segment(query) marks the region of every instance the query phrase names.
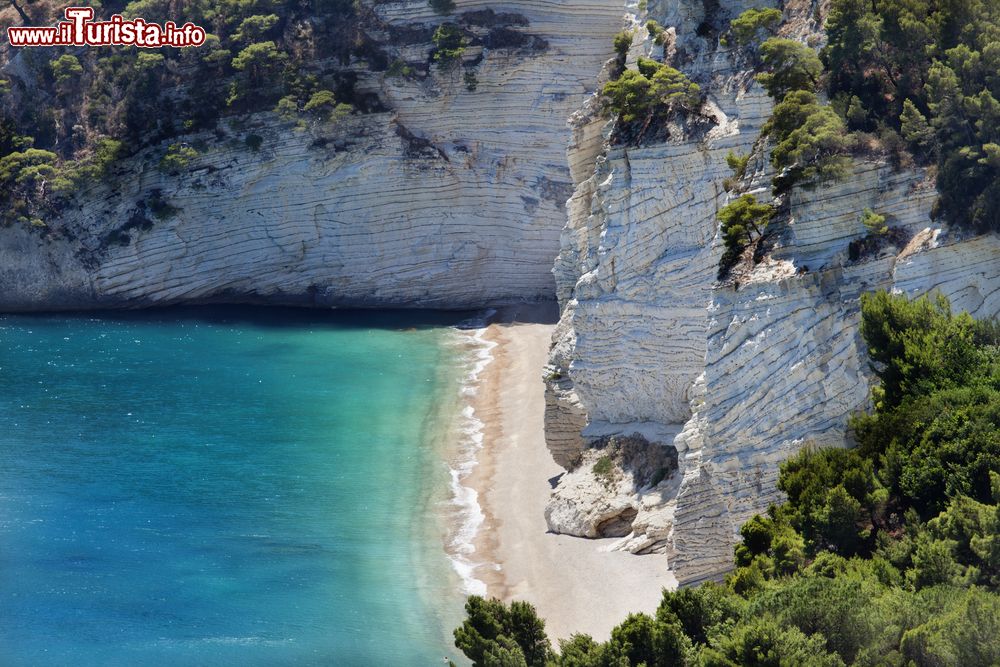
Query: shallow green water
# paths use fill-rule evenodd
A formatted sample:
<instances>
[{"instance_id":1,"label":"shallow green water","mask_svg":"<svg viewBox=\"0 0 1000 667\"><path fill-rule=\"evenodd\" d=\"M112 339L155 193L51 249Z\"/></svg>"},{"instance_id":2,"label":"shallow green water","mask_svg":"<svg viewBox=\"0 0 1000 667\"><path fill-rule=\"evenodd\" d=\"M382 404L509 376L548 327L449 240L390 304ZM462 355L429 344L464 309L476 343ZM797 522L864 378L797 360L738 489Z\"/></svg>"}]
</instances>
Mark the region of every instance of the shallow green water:
<instances>
[{"instance_id":1,"label":"shallow green water","mask_svg":"<svg viewBox=\"0 0 1000 667\"><path fill-rule=\"evenodd\" d=\"M460 615L461 598L432 519L445 499L450 475L437 448L434 417L456 392L455 352L448 339L457 315L335 314L233 308L172 310L140 315L0 317L0 665L225 665L440 664L443 655L454 655L446 636Z\"/></svg>"}]
</instances>

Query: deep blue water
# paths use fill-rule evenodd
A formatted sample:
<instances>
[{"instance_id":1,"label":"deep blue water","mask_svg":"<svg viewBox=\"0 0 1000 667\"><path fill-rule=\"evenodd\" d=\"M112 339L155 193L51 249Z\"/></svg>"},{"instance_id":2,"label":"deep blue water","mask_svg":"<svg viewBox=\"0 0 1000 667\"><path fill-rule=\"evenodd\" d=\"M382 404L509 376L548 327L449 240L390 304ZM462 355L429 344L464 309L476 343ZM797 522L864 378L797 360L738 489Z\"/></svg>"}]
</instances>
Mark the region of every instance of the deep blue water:
<instances>
[{"instance_id":1,"label":"deep blue water","mask_svg":"<svg viewBox=\"0 0 1000 667\"><path fill-rule=\"evenodd\" d=\"M0 316L0 666L151 665L440 665L443 655L454 655L446 636L460 615L461 601L431 517L449 478L434 441L433 415L456 387L443 370L453 364L447 327L460 317L205 308L139 314Z\"/></svg>"}]
</instances>

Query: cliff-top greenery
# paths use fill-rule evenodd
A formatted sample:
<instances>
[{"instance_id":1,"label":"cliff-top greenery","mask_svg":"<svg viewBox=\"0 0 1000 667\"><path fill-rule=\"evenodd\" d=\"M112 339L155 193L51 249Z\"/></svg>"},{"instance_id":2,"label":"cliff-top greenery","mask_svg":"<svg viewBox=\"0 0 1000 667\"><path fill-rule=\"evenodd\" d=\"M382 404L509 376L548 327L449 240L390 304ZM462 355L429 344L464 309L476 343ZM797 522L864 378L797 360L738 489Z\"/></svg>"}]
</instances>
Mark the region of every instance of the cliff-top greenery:
<instances>
[{"instance_id":1,"label":"cliff-top greenery","mask_svg":"<svg viewBox=\"0 0 1000 667\"><path fill-rule=\"evenodd\" d=\"M666 63L643 57L637 58L636 69L625 68L625 60L634 36L629 32L622 32L615 36L614 43L617 59L614 75L601 90L605 110L617 116L618 124L615 135L618 139L638 142L645 136L650 126L661 127L664 121L674 116L692 114L699 110L703 101L703 95L699 86L688 78L685 74ZM663 30L654 22L650 22L649 29L658 44L662 44Z\"/></svg>"},{"instance_id":2,"label":"cliff-top greenery","mask_svg":"<svg viewBox=\"0 0 1000 667\"><path fill-rule=\"evenodd\" d=\"M469 598L465 623L455 631L456 645L478 666L508 665L594 667L663 666L738 667L941 666L986 667L1000 662L1000 326L953 313L944 298L910 300L882 292L862 297L862 331L879 384L872 393L874 412L852 420L858 446L852 449L805 449L782 466L778 485L788 499L744 523L734 555L735 569L725 581L666 593L655 615L630 614L603 643L581 634L566 638L554 652L544 634L544 625L529 605Z\"/></svg>"},{"instance_id":3,"label":"cliff-top greenery","mask_svg":"<svg viewBox=\"0 0 1000 667\"><path fill-rule=\"evenodd\" d=\"M900 156L935 167L940 200L938 212L952 223L980 230L1000 230L1000 40L1000 4L986 0L875 0L832 0L825 27L828 43L818 54L803 44L771 35L754 52L763 73L757 77L777 103L775 117L765 128L775 145L772 160L777 170L785 170L785 184L821 179L832 174L823 164L834 156L844 156L859 146L877 146L899 161ZM771 29L760 10L750 10L732 22L732 31L743 44ZM811 94L824 91L837 118Z\"/></svg>"},{"instance_id":4,"label":"cliff-top greenery","mask_svg":"<svg viewBox=\"0 0 1000 667\"><path fill-rule=\"evenodd\" d=\"M930 0L834 0L826 24L828 43L821 55L829 73L826 87L833 104L843 111L850 130L884 136L892 143L898 136L921 162L936 165L941 214L951 222L981 230L1000 230L1000 50L1000 4L992 0L952 0L937 2Z\"/></svg>"},{"instance_id":5,"label":"cliff-top greenery","mask_svg":"<svg viewBox=\"0 0 1000 667\"><path fill-rule=\"evenodd\" d=\"M773 115L762 129L772 148L770 158L775 171L774 194L779 197L796 185L810 186L846 175L853 154L876 152L899 164L915 163L932 168L940 197L934 213L952 224L980 231L1000 230L1000 73L1000 4L989 0L832 0L825 26L827 45L818 52L803 43L776 36L779 15L773 10L751 8L732 21L729 32L733 40L760 72L756 78L776 101ZM735 262L729 243L720 268L721 279ZM737 201L720 210L720 219L732 218L729 207L741 205Z\"/></svg>"},{"instance_id":6,"label":"cliff-top greenery","mask_svg":"<svg viewBox=\"0 0 1000 667\"><path fill-rule=\"evenodd\" d=\"M372 101L355 93L352 78L320 64L344 62L351 57L371 58L374 66L386 65L358 28L358 7L347 0L312 0L304 3L285 0L202 0L180 3L163 0L109 0L96 6L99 19L117 13L154 22L191 20L210 32L205 44L198 48L146 50L126 47L18 49L17 75L0 78L0 223L20 222L41 225L60 208L60 196L105 176L117 158L182 135L213 130L221 138L234 130L219 121L263 110L276 110L285 117L302 121L336 118L352 109L369 110ZM43 0L19 5L35 25L53 24L63 6ZM161 163L167 172L175 172L198 153L197 148L175 141ZM16 25L24 21L15 12L3 14ZM246 145L260 144L247 134Z\"/></svg>"}]
</instances>

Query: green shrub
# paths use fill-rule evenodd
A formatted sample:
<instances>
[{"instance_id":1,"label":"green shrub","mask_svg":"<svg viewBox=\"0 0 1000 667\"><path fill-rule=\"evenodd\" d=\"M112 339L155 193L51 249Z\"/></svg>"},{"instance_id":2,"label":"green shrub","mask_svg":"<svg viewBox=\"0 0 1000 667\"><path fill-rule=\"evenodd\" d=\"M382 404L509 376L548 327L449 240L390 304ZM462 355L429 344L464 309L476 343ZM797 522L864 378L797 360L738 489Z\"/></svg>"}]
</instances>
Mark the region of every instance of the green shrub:
<instances>
[{"instance_id":1,"label":"green shrub","mask_svg":"<svg viewBox=\"0 0 1000 667\"><path fill-rule=\"evenodd\" d=\"M885 235L888 231L888 227L886 223L886 216L875 213L871 208L865 208L861 217L861 222L868 231L869 234L876 235Z\"/></svg>"},{"instance_id":2,"label":"green shrub","mask_svg":"<svg viewBox=\"0 0 1000 667\"><path fill-rule=\"evenodd\" d=\"M763 35L770 35L774 33L782 20L782 11L772 8L750 8L731 21L730 29L737 44L741 46L745 46L760 39Z\"/></svg>"},{"instance_id":3,"label":"green shrub","mask_svg":"<svg viewBox=\"0 0 1000 667\"><path fill-rule=\"evenodd\" d=\"M731 150L726 155L727 166L733 171L734 177L739 178L743 177L748 163L751 156L749 153L739 156Z\"/></svg>"},{"instance_id":4,"label":"green shrub","mask_svg":"<svg viewBox=\"0 0 1000 667\"><path fill-rule=\"evenodd\" d=\"M926 622L903 633L900 644L900 652L904 658L919 666L946 665L995 665L1000 659L1000 596L975 589L963 591L959 589L944 589L947 599L943 609L928 618Z\"/></svg>"},{"instance_id":5,"label":"green shrub","mask_svg":"<svg viewBox=\"0 0 1000 667\"><path fill-rule=\"evenodd\" d=\"M605 482L610 482L612 478L614 468L613 463L610 457L606 455L599 458L594 464L592 470L595 476Z\"/></svg>"},{"instance_id":6,"label":"green shrub","mask_svg":"<svg viewBox=\"0 0 1000 667\"><path fill-rule=\"evenodd\" d=\"M875 364L879 384L873 392L876 407L887 410L899 406L907 396L914 398L929 394L938 389L955 388L969 384L976 375L989 370L990 353L977 339L985 328L967 314L953 315L947 299L942 296L932 299L925 296L910 301L881 291L861 296L861 333L866 343L869 355Z\"/></svg>"},{"instance_id":7,"label":"green shrub","mask_svg":"<svg viewBox=\"0 0 1000 667\"><path fill-rule=\"evenodd\" d=\"M626 70L617 78L606 83L602 91L606 109L618 115L622 123L631 123L654 114L666 115L678 111L694 112L701 105L702 97L699 86L691 81L681 72L669 66L647 58L638 58L638 70Z\"/></svg>"},{"instance_id":8,"label":"green shrub","mask_svg":"<svg viewBox=\"0 0 1000 667\"><path fill-rule=\"evenodd\" d=\"M622 123L630 123L648 114L652 103L649 80L639 72L634 70L625 70L620 77L606 83L603 89L606 107L618 115Z\"/></svg>"},{"instance_id":9,"label":"green shrub","mask_svg":"<svg viewBox=\"0 0 1000 667\"><path fill-rule=\"evenodd\" d=\"M672 617L663 617L653 618L646 614L630 614L623 622L612 630L610 639L607 645L607 656L610 660L609 664L646 665L650 667L669 667L683 663L690 650L691 643L679 621Z\"/></svg>"},{"instance_id":10,"label":"green shrub","mask_svg":"<svg viewBox=\"0 0 1000 667\"><path fill-rule=\"evenodd\" d=\"M278 76L288 59L287 55L279 50L274 42L269 40L248 45L232 59L232 67L243 75L231 83L227 104L231 106L235 103L248 100L252 101L266 98L269 90L279 82Z\"/></svg>"},{"instance_id":11,"label":"green shrub","mask_svg":"<svg viewBox=\"0 0 1000 667\"><path fill-rule=\"evenodd\" d=\"M927 119L918 109L912 100L906 99L904 103L900 118L900 125L902 136L909 144L912 150L919 154L932 155L935 151L935 140L934 131Z\"/></svg>"},{"instance_id":12,"label":"green shrub","mask_svg":"<svg viewBox=\"0 0 1000 667\"><path fill-rule=\"evenodd\" d=\"M50 62L50 68L53 74L57 86L64 86L71 82L75 82L84 71L82 66L76 56L69 54L64 54Z\"/></svg>"},{"instance_id":13,"label":"green shrub","mask_svg":"<svg viewBox=\"0 0 1000 667\"><path fill-rule=\"evenodd\" d=\"M615 35L613 39L613 47L618 59L624 64L628 52L631 47L633 39L633 32L623 30Z\"/></svg>"},{"instance_id":14,"label":"green shrub","mask_svg":"<svg viewBox=\"0 0 1000 667\"><path fill-rule=\"evenodd\" d=\"M468 91L472 92L476 90L478 85L478 79L474 71L470 70L466 70L463 75L463 81Z\"/></svg>"},{"instance_id":15,"label":"green shrub","mask_svg":"<svg viewBox=\"0 0 1000 667\"><path fill-rule=\"evenodd\" d=\"M732 191L736 188L737 182L744 177L751 156L750 152L740 157L731 150L726 155L727 166L733 171L732 176L725 178L723 182L724 189L728 192Z\"/></svg>"},{"instance_id":16,"label":"green shrub","mask_svg":"<svg viewBox=\"0 0 1000 667\"><path fill-rule=\"evenodd\" d=\"M235 70L247 72L253 81L262 80L266 74L273 71L282 64L288 57L279 52L273 40L251 44L240 51L238 55L234 57L231 64Z\"/></svg>"},{"instance_id":17,"label":"green shrub","mask_svg":"<svg viewBox=\"0 0 1000 667\"><path fill-rule=\"evenodd\" d=\"M844 663L838 656L827 651L823 637L819 635L807 636L797 628L784 626L770 618L758 618L740 624L720 639L716 645L702 652L698 664L702 667L730 667L746 665L761 667L780 667L795 665L814 667L843 667Z\"/></svg>"},{"instance_id":18,"label":"green shrub","mask_svg":"<svg viewBox=\"0 0 1000 667\"><path fill-rule=\"evenodd\" d=\"M328 90L322 90L314 92L302 109L307 112L328 111L337 105L334 93Z\"/></svg>"},{"instance_id":19,"label":"green shrub","mask_svg":"<svg viewBox=\"0 0 1000 667\"><path fill-rule=\"evenodd\" d=\"M509 607L497 599L486 600L478 596L470 596L465 605L467 619L454 632L456 646L471 660L474 666L483 666L520 663L529 667L544 667L551 655L550 644L544 629L544 621L539 619L533 606L523 602L513 602Z\"/></svg>"},{"instance_id":20,"label":"green shrub","mask_svg":"<svg viewBox=\"0 0 1000 667\"><path fill-rule=\"evenodd\" d=\"M651 19L646 22L646 28L648 33L653 40L655 44L663 46L667 37L667 31L656 21Z\"/></svg>"},{"instance_id":21,"label":"green shrub","mask_svg":"<svg viewBox=\"0 0 1000 667\"><path fill-rule=\"evenodd\" d=\"M412 75L413 70L403 59L395 59L386 71L386 76L393 77L407 77Z\"/></svg>"},{"instance_id":22,"label":"green shrub","mask_svg":"<svg viewBox=\"0 0 1000 667\"><path fill-rule=\"evenodd\" d=\"M78 162L74 171L74 175L77 180L97 182L104 178L108 173L110 168L119 158L123 152L123 142L106 137L103 137L96 142L90 156Z\"/></svg>"},{"instance_id":23,"label":"green shrub","mask_svg":"<svg viewBox=\"0 0 1000 667\"><path fill-rule=\"evenodd\" d=\"M242 21L233 36L234 40L240 42L258 42L270 32L279 23L280 19L276 14L269 14L265 15L256 15L250 16Z\"/></svg>"},{"instance_id":24,"label":"green shrub","mask_svg":"<svg viewBox=\"0 0 1000 667\"><path fill-rule=\"evenodd\" d=\"M702 98L700 87L678 70L665 64L660 64L650 78L651 87L650 92L655 104L668 110L681 109L688 112L696 111L701 104Z\"/></svg>"},{"instance_id":25,"label":"green shrub","mask_svg":"<svg viewBox=\"0 0 1000 667\"><path fill-rule=\"evenodd\" d=\"M23 151L14 152L0 158L0 183L6 188L30 190L40 185L42 181L55 175L56 171L57 156L52 152L33 148L29 148Z\"/></svg>"},{"instance_id":26,"label":"green shrub","mask_svg":"<svg viewBox=\"0 0 1000 667\"><path fill-rule=\"evenodd\" d=\"M705 645L717 627L727 625L737 620L745 613L747 606L746 600L738 595L730 587L712 582L707 582L697 587L680 588L675 591L664 591L662 600L656 612L656 619L665 621L674 617L679 621L684 631L695 645Z\"/></svg>"},{"instance_id":27,"label":"green shrub","mask_svg":"<svg viewBox=\"0 0 1000 667\"><path fill-rule=\"evenodd\" d=\"M187 168L191 160L197 157L199 153L196 149L186 144L178 143L173 143L168 148L165 154L161 159L159 165L160 169L165 172L175 174L179 173Z\"/></svg>"},{"instance_id":28,"label":"green shrub","mask_svg":"<svg viewBox=\"0 0 1000 667\"><path fill-rule=\"evenodd\" d=\"M303 111L311 114L323 120L331 121L341 118L350 114L352 110L351 106L343 103L338 103L333 92L328 90L320 90L313 93L303 107Z\"/></svg>"},{"instance_id":29,"label":"green shrub","mask_svg":"<svg viewBox=\"0 0 1000 667\"><path fill-rule=\"evenodd\" d=\"M849 153L853 147L853 138L848 134L843 119L829 106L820 104L815 94L809 91L797 90L787 94L775 108L772 117L764 124L763 132L769 135L774 145L771 155L772 165L780 172L775 181L776 192L781 193L797 183L815 183L844 177L848 173L851 162Z\"/></svg>"},{"instance_id":30,"label":"green shrub","mask_svg":"<svg viewBox=\"0 0 1000 667\"><path fill-rule=\"evenodd\" d=\"M463 33L455 24L447 23L439 25L432 37L435 48L433 56L434 61L438 63L439 69L446 69L456 63L461 57L464 52L466 43Z\"/></svg>"},{"instance_id":31,"label":"green shrub","mask_svg":"<svg viewBox=\"0 0 1000 667\"><path fill-rule=\"evenodd\" d=\"M293 96L289 95L284 97L279 100L273 111L286 120L293 120L298 116L299 110L298 100Z\"/></svg>"}]
</instances>

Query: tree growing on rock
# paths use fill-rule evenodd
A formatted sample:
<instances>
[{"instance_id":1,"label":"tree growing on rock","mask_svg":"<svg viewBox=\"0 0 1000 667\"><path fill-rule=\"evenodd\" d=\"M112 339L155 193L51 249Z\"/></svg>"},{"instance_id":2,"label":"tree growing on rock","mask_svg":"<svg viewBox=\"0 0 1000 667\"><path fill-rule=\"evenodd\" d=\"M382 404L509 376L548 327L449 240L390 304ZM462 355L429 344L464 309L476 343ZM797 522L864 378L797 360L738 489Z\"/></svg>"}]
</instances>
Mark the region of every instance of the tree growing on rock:
<instances>
[{"instance_id":1,"label":"tree growing on rock","mask_svg":"<svg viewBox=\"0 0 1000 667\"><path fill-rule=\"evenodd\" d=\"M605 104L608 109L618 114L621 122L630 124L648 113L651 101L650 88L650 82L646 77L636 70L625 70L617 79L607 82L602 91L605 98Z\"/></svg>"},{"instance_id":2,"label":"tree growing on rock","mask_svg":"<svg viewBox=\"0 0 1000 667\"><path fill-rule=\"evenodd\" d=\"M303 107L303 111L311 114L323 120L331 121L339 119L349 115L352 109L350 105L338 102L333 92L328 90L319 90L313 94Z\"/></svg>"},{"instance_id":3,"label":"tree growing on rock","mask_svg":"<svg viewBox=\"0 0 1000 667\"><path fill-rule=\"evenodd\" d=\"M762 132L770 137L774 145L771 155L772 166L781 173L775 179L775 193L779 194L786 191L795 184L804 182L812 184L843 177L848 171L850 164L849 153L853 145L853 138L848 134L844 120L828 105L820 104L815 93L804 90L797 90L787 94L775 108L772 116L764 126Z\"/></svg>"},{"instance_id":4,"label":"tree growing on rock","mask_svg":"<svg viewBox=\"0 0 1000 667\"><path fill-rule=\"evenodd\" d=\"M278 50L274 42L270 40L251 44L242 50L232 61L232 67L243 75L233 83L228 101L230 106L238 101L251 98L266 98L266 92L272 87L288 58L286 54Z\"/></svg>"},{"instance_id":5,"label":"tree growing on rock","mask_svg":"<svg viewBox=\"0 0 1000 667\"><path fill-rule=\"evenodd\" d=\"M724 278L738 261L745 249L763 236L775 210L773 205L759 203L753 195L745 194L723 207L718 213L725 250L720 262L719 279Z\"/></svg>"},{"instance_id":6,"label":"tree growing on rock","mask_svg":"<svg viewBox=\"0 0 1000 667\"><path fill-rule=\"evenodd\" d=\"M800 90L815 90L818 85L823 69L822 63L815 51L799 41L775 37L767 40L760 46L760 57L768 71L758 75L757 79L774 99L781 100L790 92Z\"/></svg>"},{"instance_id":7,"label":"tree growing on rock","mask_svg":"<svg viewBox=\"0 0 1000 667\"><path fill-rule=\"evenodd\" d=\"M640 69L645 62L655 65L648 76L651 84L650 90L654 103L669 111L680 110L693 113L701 104L702 98L700 87L680 71L668 65L645 59L640 59Z\"/></svg>"},{"instance_id":8,"label":"tree growing on rock","mask_svg":"<svg viewBox=\"0 0 1000 667\"><path fill-rule=\"evenodd\" d=\"M736 44L740 46L747 46L759 40L765 35L773 35L782 20L782 12L774 8L750 8L731 21L730 29Z\"/></svg>"},{"instance_id":9,"label":"tree growing on rock","mask_svg":"<svg viewBox=\"0 0 1000 667\"><path fill-rule=\"evenodd\" d=\"M654 60L640 57L637 62L637 70L625 70L620 77L606 83L603 92L606 109L619 115L621 123L631 123L641 120L649 120L653 114L668 114L680 111L693 112L699 108L703 100L700 87L677 69Z\"/></svg>"}]
</instances>

